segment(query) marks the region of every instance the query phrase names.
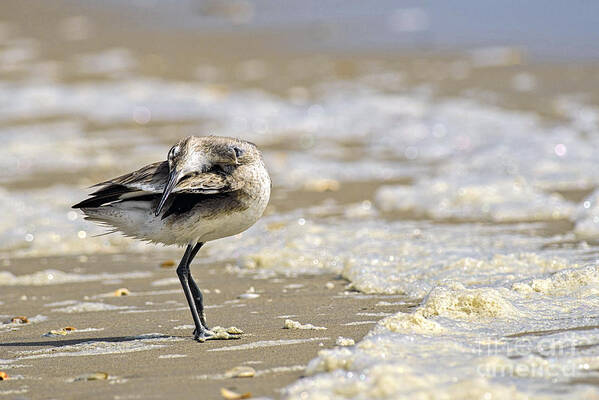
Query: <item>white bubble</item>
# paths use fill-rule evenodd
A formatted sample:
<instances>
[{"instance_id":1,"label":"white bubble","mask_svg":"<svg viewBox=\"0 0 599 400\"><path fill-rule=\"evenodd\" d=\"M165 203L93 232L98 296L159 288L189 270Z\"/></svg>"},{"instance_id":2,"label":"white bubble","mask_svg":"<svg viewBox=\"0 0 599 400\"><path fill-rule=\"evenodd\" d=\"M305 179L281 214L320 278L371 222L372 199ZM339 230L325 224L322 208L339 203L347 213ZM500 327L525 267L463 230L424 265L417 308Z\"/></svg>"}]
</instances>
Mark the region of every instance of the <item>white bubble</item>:
<instances>
[{"instance_id":1,"label":"white bubble","mask_svg":"<svg viewBox=\"0 0 599 400\"><path fill-rule=\"evenodd\" d=\"M567 147L563 144L559 143L561 144L557 144L554 148L554 151L557 156L562 157L566 155L567 151Z\"/></svg>"}]
</instances>

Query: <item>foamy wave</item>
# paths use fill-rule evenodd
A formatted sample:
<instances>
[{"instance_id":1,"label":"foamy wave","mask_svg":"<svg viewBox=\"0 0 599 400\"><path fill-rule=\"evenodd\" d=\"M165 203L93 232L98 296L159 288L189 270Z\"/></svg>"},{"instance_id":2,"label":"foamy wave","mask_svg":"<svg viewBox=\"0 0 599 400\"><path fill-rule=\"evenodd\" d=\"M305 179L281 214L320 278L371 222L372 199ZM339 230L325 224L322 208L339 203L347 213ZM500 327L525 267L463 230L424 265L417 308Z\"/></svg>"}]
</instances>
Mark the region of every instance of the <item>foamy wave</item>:
<instances>
[{"instance_id":1,"label":"foamy wave","mask_svg":"<svg viewBox=\"0 0 599 400\"><path fill-rule=\"evenodd\" d=\"M549 195L535 189L526 182L521 180L505 181L492 181L488 183L471 184L466 181L437 179L432 181L424 181L412 186L389 186L379 189L376 196L376 204L385 212L400 212L408 215L425 217L440 220L492 221L499 222L535 221L569 219L574 213L575 207L557 194Z\"/></svg>"},{"instance_id":2,"label":"foamy wave","mask_svg":"<svg viewBox=\"0 0 599 400\"><path fill-rule=\"evenodd\" d=\"M479 398L484 393L500 398L536 398L543 388L566 387L570 395L580 398L595 395L594 389L570 386L570 380L588 378L591 367L596 365L596 350L585 351L599 343L595 317L599 308L596 296L598 268L594 266L564 270L542 279L529 279L510 288L500 287L468 288L458 283L448 283L433 289L416 310L410 313L399 313L381 320L366 338L353 347L324 350L306 368L311 377L297 382L286 389L287 399L314 398L354 398L358 396L382 398Z\"/></svg>"},{"instance_id":3,"label":"foamy wave","mask_svg":"<svg viewBox=\"0 0 599 400\"><path fill-rule=\"evenodd\" d=\"M527 234L532 229L542 229L542 224L529 224L486 226L478 224L436 225L424 221L418 222L382 221L375 219L330 219L313 218L307 212L265 218L239 238L226 239L209 245L209 254L216 259L225 257L235 251L241 254L238 264L251 269L275 271L292 274L306 272L327 272L340 273L349 280L354 288L366 293L404 294L414 297L423 297L443 280L453 280L466 285L490 285L513 282L535 275L559 271L573 265L562 257L548 256L539 251L544 246L555 241L570 240L571 236L555 237L541 237Z\"/></svg>"}]
</instances>

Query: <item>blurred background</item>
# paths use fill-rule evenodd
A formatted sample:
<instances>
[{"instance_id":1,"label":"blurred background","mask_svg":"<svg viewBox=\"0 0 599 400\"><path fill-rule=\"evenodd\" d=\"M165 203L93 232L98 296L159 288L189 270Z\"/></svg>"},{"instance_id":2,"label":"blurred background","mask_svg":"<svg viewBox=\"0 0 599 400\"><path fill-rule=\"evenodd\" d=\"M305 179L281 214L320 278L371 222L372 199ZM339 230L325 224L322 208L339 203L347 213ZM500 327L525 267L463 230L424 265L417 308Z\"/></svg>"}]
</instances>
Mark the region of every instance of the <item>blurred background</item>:
<instances>
[{"instance_id":1,"label":"blurred background","mask_svg":"<svg viewBox=\"0 0 599 400\"><path fill-rule=\"evenodd\" d=\"M306 1L302 2L154 0L118 1L6 1L0 6L0 136L3 140L0 201L5 214L0 225L0 252L9 256L128 249L134 244L114 236L82 241L98 231L66 207L84 195L83 187L165 157L168 147L181 136L213 134L236 136L257 142L265 151L276 186L270 213L304 207L330 198L339 204L375 200L376 191L384 184L404 184L402 199L382 200L381 209L405 212L413 217L495 220L538 219L547 204L558 207L557 218L575 223L575 208L598 184L597 134L599 5L589 1L543 1L487 3L464 1L449 4L424 1ZM465 206L459 203L460 190L484 183L504 198L480 200ZM430 193L432 181L446 184L452 192ZM431 209L442 198L449 202L443 211ZM529 194L512 193L513 180ZM592 223L585 220L584 232L594 234ZM434 199L425 205L417 197Z\"/></svg>"},{"instance_id":2,"label":"blurred background","mask_svg":"<svg viewBox=\"0 0 599 400\"><path fill-rule=\"evenodd\" d=\"M101 258L109 252L180 257L180 251L157 248L115 235L96 236L105 230L86 221L69 206L85 197L88 186L164 158L174 142L185 135L231 135L255 142L264 152L275 189L265 217L246 233L207 245L200 263L227 259L231 272L340 273L349 288L372 294L408 296L411 312L394 314L360 345L339 353L323 353L320 357L358 372L319 374L314 379L320 386L299 381L296 392L368 387L389 382L403 382L389 398L405 397L512 398L541 394L559 398L575 388L596 399L599 292L599 45L599 1L416 1L306 0L301 2L248 0L207 1L177 0L2 0L0 7L0 261L8 270L14 258L36 274L21 277L7 271L0 272L0 285L59 283L57 271L44 270L53 263L78 274L88 258L117 268L117 258ZM479 366L546 367L543 374L483 375ZM547 356L537 350L546 338L564 353ZM526 357L512 357L509 345L518 346L517 337L526 339ZM51 261L57 255L74 255L78 263ZM489 342L497 346L493 355L479 353Z\"/></svg>"}]
</instances>

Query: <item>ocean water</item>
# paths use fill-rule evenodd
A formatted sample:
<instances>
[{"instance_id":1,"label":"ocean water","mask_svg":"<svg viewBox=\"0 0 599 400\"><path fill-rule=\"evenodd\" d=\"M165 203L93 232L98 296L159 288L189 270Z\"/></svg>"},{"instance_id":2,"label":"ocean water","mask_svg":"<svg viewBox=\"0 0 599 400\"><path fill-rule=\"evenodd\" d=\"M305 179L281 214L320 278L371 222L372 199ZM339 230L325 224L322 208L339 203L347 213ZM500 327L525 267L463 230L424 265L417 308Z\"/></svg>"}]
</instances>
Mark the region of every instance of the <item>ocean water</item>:
<instances>
[{"instance_id":1,"label":"ocean water","mask_svg":"<svg viewBox=\"0 0 599 400\"><path fill-rule=\"evenodd\" d=\"M116 235L107 235L69 207L86 195L88 185L161 159L176 139L187 134L239 136L261 146L274 182L273 198L266 216L247 232L205 246L206 261L230 261L241 272L297 274L335 272L348 281L347 291L400 295L415 304L411 311L394 313L375 324L369 334L354 345L322 350L307 367L307 377L287 387L283 395L290 399L507 398L598 398L599 360L599 104L595 82L599 69L576 58L573 65L523 63L518 57L522 49L495 38L472 49L439 56L410 54L397 63L389 53L380 58L364 50L379 34L368 35L357 51L360 61L338 60L333 55L282 62L277 54L235 61L232 76L228 76L228 63L213 65L194 57L189 62L190 73L174 76L145 66L157 56L144 53L144 43L107 44L96 38L89 46L65 55L47 54L44 39L31 36L15 22L0 20L0 136L3 146L0 161L0 262L8 266L13 258L148 251L147 245ZM16 275L0 268L0 285L37 285L143 277L143 271L89 275L53 270L46 266L31 274ZM428 6L396 9L393 27L411 32L425 32L437 16ZM73 41L100 29L88 15L62 21L62 36ZM170 338L155 336L132 341L130 351L163 346ZM56 310L64 312L103 311L92 302L77 302ZM92 350L75 344L57 356L84 356ZM410 48L428 39L415 33L406 39ZM50 357L43 352L23 352L21 359ZM287 81L285 87L267 88L269 78ZM547 47L531 45L531 55L547 55ZM331 54L347 48L330 40ZM255 24L265 25L260 3ZM341 20L357 13L355 3ZM237 10L232 17L244 19L248 13ZM178 53L187 54L188 46L180 43ZM583 35L579 26L570 34Z\"/></svg>"}]
</instances>

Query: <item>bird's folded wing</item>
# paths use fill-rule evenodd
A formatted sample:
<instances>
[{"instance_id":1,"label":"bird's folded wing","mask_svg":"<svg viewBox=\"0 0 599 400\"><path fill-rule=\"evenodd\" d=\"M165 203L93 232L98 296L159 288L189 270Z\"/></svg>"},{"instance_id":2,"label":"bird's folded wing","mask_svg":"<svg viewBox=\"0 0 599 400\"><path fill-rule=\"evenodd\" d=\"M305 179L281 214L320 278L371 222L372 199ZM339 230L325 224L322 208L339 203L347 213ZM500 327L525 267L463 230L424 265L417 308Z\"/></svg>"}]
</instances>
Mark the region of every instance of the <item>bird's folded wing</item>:
<instances>
[{"instance_id":1,"label":"bird's folded wing","mask_svg":"<svg viewBox=\"0 0 599 400\"><path fill-rule=\"evenodd\" d=\"M92 194L93 195L112 185L119 185L129 189L135 189L150 192L161 193L163 190L168 177L169 168L168 166L168 162L164 161L147 165L135 171L101 183L94 185L94 187L100 187L100 189Z\"/></svg>"},{"instance_id":2,"label":"bird's folded wing","mask_svg":"<svg viewBox=\"0 0 599 400\"><path fill-rule=\"evenodd\" d=\"M130 189L139 190L152 193L162 193L165 187L168 177L169 170L167 161L164 161L151 164L131 173L94 185L100 187L99 192L112 185L120 185ZM175 187L172 193L203 193L207 194L234 191L241 188L241 182L226 174L219 172L208 171L208 172L191 175L183 178Z\"/></svg>"},{"instance_id":3,"label":"bird's folded wing","mask_svg":"<svg viewBox=\"0 0 599 400\"><path fill-rule=\"evenodd\" d=\"M139 198L163 193L168 177L168 163L164 161L147 165L138 170L95 185L98 189L91 194L89 198L73 206L75 208L96 207L116 201ZM218 172L208 172L184 177L173 189L174 194L180 193L211 194L230 192L241 188L243 183L229 175Z\"/></svg>"},{"instance_id":4,"label":"bird's folded wing","mask_svg":"<svg viewBox=\"0 0 599 400\"><path fill-rule=\"evenodd\" d=\"M242 181L234 178L230 175L214 172L203 173L194 175L184 178L177 184L173 190L173 193L198 193L211 194L229 192L240 189L242 185Z\"/></svg>"}]
</instances>

